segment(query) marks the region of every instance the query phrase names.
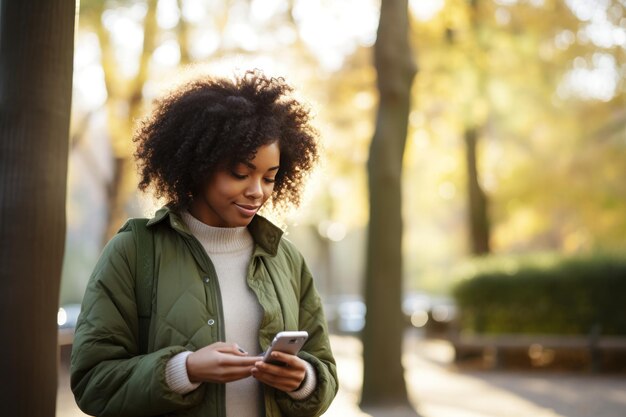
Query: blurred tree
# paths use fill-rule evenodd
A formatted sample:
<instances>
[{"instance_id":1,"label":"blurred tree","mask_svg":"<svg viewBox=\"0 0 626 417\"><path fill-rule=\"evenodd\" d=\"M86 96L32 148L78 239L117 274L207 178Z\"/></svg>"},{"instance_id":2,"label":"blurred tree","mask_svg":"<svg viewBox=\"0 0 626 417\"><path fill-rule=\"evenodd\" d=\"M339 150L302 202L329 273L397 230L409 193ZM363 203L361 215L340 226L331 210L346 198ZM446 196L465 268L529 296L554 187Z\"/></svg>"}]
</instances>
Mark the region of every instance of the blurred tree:
<instances>
[{"instance_id":1,"label":"blurred tree","mask_svg":"<svg viewBox=\"0 0 626 417\"><path fill-rule=\"evenodd\" d=\"M178 21L177 30L177 36L180 52L180 56L179 65L184 66L189 65L192 61L190 54L190 33L189 26L186 20L182 14L184 6L184 0L177 0L177 5L181 15Z\"/></svg>"},{"instance_id":2,"label":"blurred tree","mask_svg":"<svg viewBox=\"0 0 626 417\"><path fill-rule=\"evenodd\" d=\"M134 147L131 140L134 124L141 115L144 87L149 78L149 68L150 60L154 51L158 28L156 18L157 0L147 0L146 5L146 11L143 28L143 41L139 59L138 69L133 77L122 82L120 67L116 62L114 48L110 41L110 32L103 24L97 25L97 33L100 44L107 96L106 106L107 110L109 134L113 151L113 178L107 187L108 203L108 212L107 229L103 238L103 244L113 236L129 215L131 211L127 208L130 199L136 191L136 168L133 156ZM105 9L105 2L101 1L97 16L103 16Z\"/></svg>"},{"instance_id":3,"label":"blurred tree","mask_svg":"<svg viewBox=\"0 0 626 417\"><path fill-rule=\"evenodd\" d=\"M472 36L476 47L472 48L476 54L469 59L475 72L476 88L474 93L467 104L468 105L463 136L465 144L468 200L468 225L470 240L470 247L472 255L484 255L490 253L490 231L488 213L488 199L479 179L477 160L478 143L484 129L485 120L481 120L481 116L473 110L480 107L481 101L485 101L486 79L489 75L486 68L480 65L486 60L480 56L486 53L481 37L484 36L481 32L479 13L479 0L471 0L469 13Z\"/></svg>"},{"instance_id":4,"label":"blurred tree","mask_svg":"<svg viewBox=\"0 0 626 417\"><path fill-rule=\"evenodd\" d=\"M494 116L490 119L492 133L506 140L507 163L503 160L497 165L507 174L493 196L493 216L498 225L493 239L501 251L557 250L570 253L590 250L624 247L623 235L626 230L626 219L618 214L626 208L626 197L623 181L618 180L626 155L623 110L626 106L626 79L625 42L619 40L626 35L626 22L623 5L616 1L591 4L578 2L547 1L539 5L517 4L506 7L491 7L492 16L507 17L498 25L508 36L498 36L499 42L490 42L494 50L501 51L506 41L516 53L504 59L510 66L492 63L499 85L505 82L515 98L508 106L502 106L502 88L490 97Z\"/></svg>"},{"instance_id":5,"label":"blurred tree","mask_svg":"<svg viewBox=\"0 0 626 417\"><path fill-rule=\"evenodd\" d=\"M72 0L54 1L36 0L27 2L3 1L0 6L0 240L2 247L0 251L0 322L4 337L0 352L0 373L5 382L0 393L3 414L13 416L45 417L54 415L57 391L57 318L59 289L65 234L65 208L68 144L72 82L74 27L76 2Z\"/></svg>"},{"instance_id":6,"label":"blurred tree","mask_svg":"<svg viewBox=\"0 0 626 417\"><path fill-rule=\"evenodd\" d=\"M367 310L365 327L363 333L363 356L364 370L362 395L360 404L364 409L389 406L410 408L407 393L401 359L404 322L401 310L403 265L402 258L402 235L403 231L401 185L403 159L411 100L411 88L416 69L408 39L409 29L407 0L382 0L381 5L380 21L374 51L374 60L377 73L377 84L380 95L375 132L371 143L368 163L370 216L367 246L365 288Z\"/></svg>"},{"instance_id":7,"label":"blurred tree","mask_svg":"<svg viewBox=\"0 0 626 417\"><path fill-rule=\"evenodd\" d=\"M408 206L424 208L429 212L428 227L435 223L446 237L441 246L449 256L439 255L442 264L452 262L467 253L479 253L471 224L462 228L469 236L469 250L465 246L452 253L453 236L459 236L460 215L470 219L473 212L488 227L474 227L485 232L481 241L497 252L552 250L577 251L620 244L619 234L626 224L616 213L626 205L622 185L617 183L618 160L624 161L624 148L616 138L624 138L623 121L619 115L625 105L624 48L623 36L626 26L623 7L615 0L593 6L577 2L549 1L542 2L454 0L444 3L438 12L420 21L416 5L414 43L419 44L422 68L416 95L421 107L411 114L410 148L426 150L424 158L412 157L408 170L414 178L435 182L435 193L412 193ZM435 260L429 250L433 243L429 239L426 250L418 252L414 263ZM481 207L482 193L489 196L489 212L471 209L477 201ZM464 172L460 168L464 165L472 170ZM469 144L461 153L461 143Z\"/></svg>"}]
</instances>

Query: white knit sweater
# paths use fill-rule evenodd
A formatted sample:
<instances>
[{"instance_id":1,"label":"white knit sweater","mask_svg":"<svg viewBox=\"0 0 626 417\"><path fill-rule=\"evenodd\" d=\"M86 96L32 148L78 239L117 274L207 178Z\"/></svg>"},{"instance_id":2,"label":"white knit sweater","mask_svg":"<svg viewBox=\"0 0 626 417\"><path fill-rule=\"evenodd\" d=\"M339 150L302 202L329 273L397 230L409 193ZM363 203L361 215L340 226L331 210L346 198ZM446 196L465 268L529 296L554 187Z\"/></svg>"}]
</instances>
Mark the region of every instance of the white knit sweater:
<instances>
[{"instance_id":1,"label":"white knit sweater","mask_svg":"<svg viewBox=\"0 0 626 417\"><path fill-rule=\"evenodd\" d=\"M251 355L256 355L261 351L258 342L258 335L263 313L262 309L255 295L247 284L246 277L254 246L253 240L246 227L228 228L221 228L209 226L199 221L187 212L183 212L182 217L192 233L204 247L214 266L218 277L223 307L226 342L235 343ZM228 417L259 417L263 415L262 390L260 383L251 377L226 384L226 411ZM183 352L171 358L166 367L166 381L172 390L184 395L200 386L190 382L186 370L186 358L192 352ZM304 385L297 391L289 393L294 399L303 399L312 393L316 385L316 376L313 367L307 363L307 374Z\"/></svg>"}]
</instances>

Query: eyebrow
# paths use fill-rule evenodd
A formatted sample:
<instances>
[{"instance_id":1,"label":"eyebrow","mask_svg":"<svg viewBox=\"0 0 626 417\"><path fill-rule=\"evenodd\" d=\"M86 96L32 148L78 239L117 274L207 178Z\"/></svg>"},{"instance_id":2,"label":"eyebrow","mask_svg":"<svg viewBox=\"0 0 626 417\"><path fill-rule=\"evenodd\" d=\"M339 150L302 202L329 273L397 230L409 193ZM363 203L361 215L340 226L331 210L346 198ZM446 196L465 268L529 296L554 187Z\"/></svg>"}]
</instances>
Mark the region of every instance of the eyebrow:
<instances>
[{"instance_id":1,"label":"eyebrow","mask_svg":"<svg viewBox=\"0 0 626 417\"><path fill-rule=\"evenodd\" d=\"M257 168L255 165L250 162L244 162L243 164L250 168L251 169L256 170ZM269 167L268 171L272 171L280 169L279 168L279 166L275 166L270 168Z\"/></svg>"}]
</instances>

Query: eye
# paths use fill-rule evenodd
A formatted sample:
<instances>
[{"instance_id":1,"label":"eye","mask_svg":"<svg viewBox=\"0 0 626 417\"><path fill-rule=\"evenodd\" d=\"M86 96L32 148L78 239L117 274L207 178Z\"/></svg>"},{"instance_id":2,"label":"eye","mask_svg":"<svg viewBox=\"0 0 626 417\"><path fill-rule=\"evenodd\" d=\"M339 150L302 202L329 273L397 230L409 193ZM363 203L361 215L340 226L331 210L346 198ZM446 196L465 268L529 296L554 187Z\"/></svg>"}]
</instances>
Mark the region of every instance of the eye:
<instances>
[{"instance_id":1,"label":"eye","mask_svg":"<svg viewBox=\"0 0 626 417\"><path fill-rule=\"evenodd\" d=\"M245 179L248 176L245 174L241 174L234 171L230 174L235 178L241 180Z\"/></svg>"},{"instance_id":2,"label":"eye","mask_svg":"<svg viewBox=\"0 0 626 417\"><path fill-rule=\"evenodd\" d=\"M275 183L276 179L274 178L264 178L265 182L267 183L271 183L271 184Z\"/></svg>"}]
</instances>

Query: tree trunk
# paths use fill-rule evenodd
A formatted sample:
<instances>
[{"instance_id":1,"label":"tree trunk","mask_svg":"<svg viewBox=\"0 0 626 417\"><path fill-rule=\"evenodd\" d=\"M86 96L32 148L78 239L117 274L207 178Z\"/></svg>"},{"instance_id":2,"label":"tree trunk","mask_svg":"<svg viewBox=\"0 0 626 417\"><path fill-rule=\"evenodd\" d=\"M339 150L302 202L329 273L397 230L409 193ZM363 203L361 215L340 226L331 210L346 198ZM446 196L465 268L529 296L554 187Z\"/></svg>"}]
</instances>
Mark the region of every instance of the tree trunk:
<instances>
[{"instance_id":1,"label":"tree trunk","mask_svg":"<svg viewBox=\"0 0 626 417\"><path fill-rule=\"evenodd\" d=\"M73 61L74 24L76 4L75 0L0 1L0 246L0 326L3 336L0 348L0 373L4 382L0 394L3 416L49 417L55 414L57 387L57 313L66 224L65 219L66 186Z\"/></svg>"},{"instance_id":2,"label":"tree trunk","mask_svg":"<svg viewBox=\"0 0 626 417\"><path fill-rule=\"evenodd\" d=\"M485 121L478 117L474 117L465 127L464 138L466 149L466 158L468 202L468 218L470 250L473 255L485 255L490 253L490 232L488 212L488 200L486 194L480 185L477 160L478 144ZM471 0L469 12L473 41L476 46L475 50L480 54L486 53L486 48L481 30L479 14L479 0ZM477 90L473 101L469 105L470 109L476 107L481 98L486 97L486 82L489 70L480 63L485 61L475 55L471 60L477 73Z\"/></svg>"},{"instance_id":3,"label":"tree trunk","mask_svg":"<svg viewBox=\"0 0 626 417\"><path fill-rule=\"evenodd\" d=\"M376 128L371 144L368 163L370 216L367 251L365 296L367 308L366 323L363 334L363 347L364 373L361 406L368 409L390 406L409 406L401 359L404 324L401 308L402 288L402 214L401 181L403 155L406 141L412 82L415 75L416 69L408 39L408 0L383 0L376 43L374 49L374 59L377 72L377 82L380 95Z\"/></svg>"},{"instance_id":4,"label":"tree trunk","mask_svg":"<svg viewBox=\"0 0 626 417\"><path fill-rule=\"evenodd\" d=\"M468 189L468 197L469 201L468 214L470 230L470 241L472 254L477 255L483 255L490 253L489 238L490 232L487 211L487 197L482 188L479 182L477 164L477 146L478 138L477 129L467 128L464 135L466 148Z\"/></svg>"},{"instance_id":5,"label":"tree trunk","mask_svg":"<svg viewBox=\"0 0 626 417\"><path fill-rule=\"evenodd\" d=\"M107 221L107 228L103 237L103 246L119 229L129 216L128 205L130 198L137 189L136 167L133 159L134 148L131 137L136 120L140 117L143 98L143 88L148 77L150 59L154 53L156 37L158 31L157 18L157 1L148 1L148 8L144 22L144 33L143 46L137 74L131 82L130 91L127 97L120 97L114 85L114 78L111 73L115 66L111 61L102 63L106 73L110 74L104 78L109 97L107 102L109 126L109 133L113 147L114 158L113 163L113 178L107 189L108 214ZM108 40L108 33L102 27L99 36L103 51L103 59L107 56L112 57ZM120 103L126 103L129 111L125 118L116 114L116 109L120 107Z\"/></svg>"},{"instance_id":6,"label":"tree trunk","mask_svg":"<svg viewBox=\"0 0 626 417\"><path fill-rule=\"evenodd\" d=\"M191 58L189 49L190 43L190 36L188 24L185 19L183 15L183 0L178 0L177 4L180 12L180 16L179 21L177 27L177 35L180 52L180 57L179 66L184 67L191 63Z\"/></svg>"}]
</instances>

